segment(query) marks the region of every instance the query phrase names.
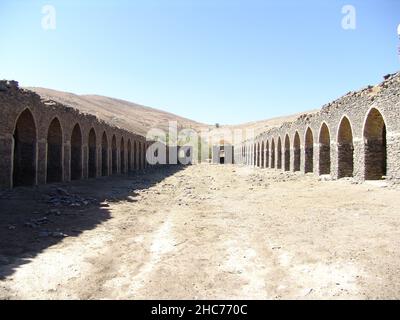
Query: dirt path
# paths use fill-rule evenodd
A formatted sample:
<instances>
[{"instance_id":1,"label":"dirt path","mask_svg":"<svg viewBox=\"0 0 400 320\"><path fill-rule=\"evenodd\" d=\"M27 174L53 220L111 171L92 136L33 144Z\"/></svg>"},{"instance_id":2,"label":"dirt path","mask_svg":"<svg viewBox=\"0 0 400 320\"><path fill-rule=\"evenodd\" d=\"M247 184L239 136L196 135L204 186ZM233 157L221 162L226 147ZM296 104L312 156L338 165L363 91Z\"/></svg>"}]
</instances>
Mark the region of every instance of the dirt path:
<instances>
[{"instance_id":1,"label":"dirt path","mask_svg":"<svg viewBox=\"0 0 400 320\"><path fill-rule=\"evenodd\" d=\"M123 199L107 203L108 218L74 236L67 237L39 251L24 263L11 259L11 264L4 263L0 267L0 275L8 270L0 284L0 298L56 299L63 298L94 299L201 298L250 298L261 299L306 298L359 298L364 299L387 298L400 298L400 219L399 190L364 184L353 184L349 181L319 181L314 177L243 167L199 165L185 168L141 190L129 191ZM121 188L129 189L133 180L121 182ZM91 210L98 215L94 208L88 208L88 218ZM112 180L115 188L119 180Z\"/></svg>"}]
</instances>

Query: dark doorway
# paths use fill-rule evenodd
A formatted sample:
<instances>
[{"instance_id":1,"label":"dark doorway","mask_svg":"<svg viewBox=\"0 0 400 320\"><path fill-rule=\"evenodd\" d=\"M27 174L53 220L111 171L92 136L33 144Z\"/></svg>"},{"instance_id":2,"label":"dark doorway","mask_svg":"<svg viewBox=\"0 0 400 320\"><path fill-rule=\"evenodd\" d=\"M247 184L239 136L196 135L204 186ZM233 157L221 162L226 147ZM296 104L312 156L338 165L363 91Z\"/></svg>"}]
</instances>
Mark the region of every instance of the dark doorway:
<instances>
[{"instance_id":1,"label":"dark doorway","mask_svg":"<svg viewBox=\"0 0 400 320\"><path fill-rule=\"evenodd\" d=\"M19 117L16 123L13 136L14 140L13 176L13 186L31 186L35 184L36 176L36 145L37 141L36 132L36 128L33 116L27 108Z\"/></svg>"},{"instance_id":2,"label":"dark doorway","mask_svg":"<svg viewBox=\"0 0 400 320\"><path fill-rule=\"evenodd\" d=\"M97 154L96 139L96 135L94 129L92 128L89 133L89 155L88 162L89 174L89 178L92 178L96 177L97 173Z\"/></svg>"},{"instance_id":3,"label":"dark doorway","mask_svg":"<svg viewBox=\"0 0 400 320\"><path fill-rule=\"evenodd\" d=\"M63 144L62 131L61 126L59 120L56 118L52 120L52 121L49 127L47 137L47 177L46 182L49 183L61 182L63 174L62 157L63 151L62 153Z\"/></svg>"},{"instance_id":4,"label":"dark doorway","mask_svg":"<svg viewBox=\"0 0 400 320\"><path fill-rule=\"evenodd\" d=\"M82 178L82 137L81 130L79 124L76 124L72 132L71 141L71 180L78 180Z\"/></svg>"}]
</instances>

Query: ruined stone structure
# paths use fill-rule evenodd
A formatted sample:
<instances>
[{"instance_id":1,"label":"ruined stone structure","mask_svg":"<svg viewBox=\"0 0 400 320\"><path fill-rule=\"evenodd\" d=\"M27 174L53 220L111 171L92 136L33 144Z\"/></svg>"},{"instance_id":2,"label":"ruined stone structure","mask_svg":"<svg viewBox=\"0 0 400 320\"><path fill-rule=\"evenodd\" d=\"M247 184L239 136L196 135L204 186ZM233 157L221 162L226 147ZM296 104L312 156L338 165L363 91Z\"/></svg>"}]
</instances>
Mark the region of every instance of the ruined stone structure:
<instances>
[{"instance_id":1,"label":"ruined stone structure","mask_svg":"<svg viewBox=\"0 0 400 320\"><path fill-rule=\"evenodd\" d=\"M233 146L227 143L222 142L218 145L214 145L212 148L212 163L215 164L233 164L234 162L234 150Z\"/></svg>"},{"instance_id":2,"label":"ruined stone structure","mask_svg":"<svg viewBox=\"0 0 400 320\"><path fill-rule=\"evenodd\" d=\"M0 81L0 188L10 188L16 186L26 186L91 178L116 174L125 174L131 171L145 168L147 164L145 156L149 143L144 137L110 125L89 114L83 114L74 108L51 101L42 100L40 96L31 91L19 88L16 81Z\"/></svg>"},{"instance_id":3,"label":"ruined stone structure","mask_svg":"<svg viewBox=\"0 0 400 320\"><path fill-rule=\"evenodd\" d=\"M313 173L317 175L329 175L334 179L346 177L353 177L358 181L383 179L394 180L400 180L400 73L385 76L385 81L376 86L369 86L357 92L350 92L336 101L323 106L318 113L301 115L296 121L285 123L280 128L273 128L257 136L254 140L245 142L235 147L235 159L241 163L266 168L273 168L286 171L299 171L303 173Z\"/></svg>"}]
</instances>

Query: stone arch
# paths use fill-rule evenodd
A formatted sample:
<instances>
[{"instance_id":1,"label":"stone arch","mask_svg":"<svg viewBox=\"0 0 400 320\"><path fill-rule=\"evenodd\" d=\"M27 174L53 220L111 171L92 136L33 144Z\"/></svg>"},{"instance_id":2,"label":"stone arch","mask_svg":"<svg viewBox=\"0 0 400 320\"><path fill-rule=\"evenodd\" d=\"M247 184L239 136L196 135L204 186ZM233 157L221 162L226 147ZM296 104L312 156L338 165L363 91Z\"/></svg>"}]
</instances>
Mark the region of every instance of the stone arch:
<instances>
[{"instance_id":1,"label":"stone arch","mask_svg":"<svg viewBox=\"0 0 400 320\"><path fill-rule=\"evenodd\" d=\"M319 136L319 173L320 175L329 174L331 173L331 169L330 142L330 132L328 127L326 123L324 122L323 122L320 129Z\"/></svg>"},{"instance_id":2,"label":"stone arch","mask_svg":"<svg viewBox=\"0 0 400 320\"><path fill-rule=\"evenodd\" d=\"M286 134L284 146L284 170L286 171L290 171L290 141L289 136L290 135Z\"/></svg>"},{"instance_id":3,"label":"stone arch","mask_svg":"<svg viewBox=\"0 0 400 320\"><path fill-rule=\"evenodd\" d=\"M125 142L123 137L121 138L120 147L120 171L121 173L125 173Z\"/></svg>"},{"instance_id":4,"label":"stone arch","mask_svg":"<svg viewBox=\"0 0 400 320\"><path fill-rule=\"evenodd\" d=\"M261 146L259 141L257 144L257 164L255 164L259 167L261 167Z\"/></svg>"},{"instance_id":5,"label":"stone arch","mask_svg":"<svg viewBox=\"0 0 400 320\"><path fill-rule=\"evenodd\" d=\"M138 169L142 169L142 149L141 142L138 142Z\"/></svg>"},{"instance_id":6,"label":"stone arch","mask_svg":"<svg viewBox=\"0 0 400 320\"><path fill-rule=\"evenodd\" d=\"M270 161L269 157L270 153L269 146L269 142L267 139L266 144L266 156L265 154L266 160L266 168L269 168L270 166Z\"/></svg>"},{"instance_id":7,"label":"stone arch","mask_svg":"<svg viewBox=\"0 0 400 320\"><path fill-rule=\"evenodd\" d=\"M275 142L273 138L272 137L271 146L271 168L275 168Z\"/></svg>"},{"instance_id":8,"label":"stone arch","mask_svg":"<svg viewBox=\"0 0 400 320\"><path fill-rule=\"evenodd\" d=\"M365 166L364 171L364 178L367 180L379 180L384 178L387 173L387 149L386 126L384 118L378 109L372 108L368 113L365 120L363 133L364 143L364 161Z\"/></svg>"},{"instance_id":9,"label":"stone arch","mask_svg":"<svg viewBox=\"0 0 400 320\"><path fill-rule=\"evenodd\" d=\"M281 169L282 167L282 146L281 137L278 137L277 152L277 169Z\"/></svg>"},{"instance_id":10,"label":"stone arch","mask_svg":"<svg viewBox=\"0 0 400 320\"><path fill-rule=\"evenodd\" d=\"M294 158L293 167L293 171L298 172L296 171L300 171L301 161L301 147L300 136L298 132L296 130L293 142Z\"/></svg>"},{"instance_id":11,"label":"stone arch","mask_svg":"<svg viewBox=\"0 0 400 320\"><path fill-rule=\"evenodd\" d=\"M350 122L347 116L343 116L342 120L341 120L339 125L337 142L338 154L338 178L349 177L353 177L354 163L354 151L353 138L352 127Z\"/></svg>"},{"instance_id":12,"label":"stone arch","mask_svg":"<svg viewBox=\"0 0 400 320\"><path fill-rule=\"evenodd\" d=\"M308 127L306 131L305 140L305 173L313 172L314 169L313 164L313 158L314 152L313 148L314 140L312 131L310 127Z\"/></svg>"},{"instance_id":13,"label":"stone arch","mask_svg":"<svg viewBox=\"0 0 400 320\"><path fill-rule=\"evenodd\" d=\"M31 186L36 184L36 164L37 142L37 134L35 120L31 111L27 108L18 116L13 133L14 144L13 157L13 186Z\"/></svg>"},{"instance_id":14,"label":"stone arch","mask_svg":"<svg viewBox=\"0 0 400 320\"><path fill-rule=\"evenodd\" d=\"M46 177L46 183L61 182L63 177L63 135L61 125L59 120L56 116L51 122L48 129L47 136L47 157L46 162L47 166Z\"/></svg>"},{"instance_id":15,"label":"stone arch","mask_svg":"<svg viewBox=\"0 0 400 320\"><path fill-rule=\"evenodd\" d=\"M138 169L137 152L138 152L137 147L137 143L138 142L134 141L133 146L134 155L133 156L133 160L134 164L133 167L135 170Z\"/></svg>"},{"instance_id":16,"label":"stone arch","mask_svg":"<svg viewBox=\"0 0 400 320\"><path fill-rule=\"evenodd\" d=\"M116 137L114 134L112 138L111 155L111 166L112 174L116 174L118 169L117 160L117 146Z\"/></svg>"},{"instance_id":17,"label":"stone arch","mask_svg":"<svg viewBox=\"0 0 400 320\"><path fill-rule=\"evenodd\" d=\"M78 180L82 178L82 134L81 129L79 124L77 123L74 127L71 136L71 180Z\"/></svg>"},{"instance_id":18,"label":"stone arch","mask_svg":"<svg viewBox=\"0 0 400 320\"><path fill-rule=\"evenodd\" d=\"M107 132L103 132L102 139L102 176L108 176L109 172L108 168L109 164L108 157L109 154L108 149L108 139L106 133Z\"/></svg>"},{"instance_id":19,"label":"stone arch","mask_svg":"<svg viewBox=\"0 0 400 320\"><path fill-rule=\"evenodd\" d=\"M264 141L262 141L261 146L261 163L260 167L265 168L265 148Z\"/></svg>"},{"instance_id":20,"label":"stone arch","mask_svg":"<svg viewBox=\"0 0 400 320\"><path fill-rule=\"evenodd\" d=\"M89 178L93 178L96 177L97 171L97 142L95 130L91 128L88 139L88 172Z\"/></svg>"},{"instance_id":21,"label":"stone arch","mask_svg":"<svg viewBox=\"0 0 400 320\"><path fill-rule=\"evenodd\" d=\"M131 172L132 170L132 150L131 141L132 140L128 139L127 149L128 155L128 172Z\"/></svg>"},{"instance_id":22,"label":"stone arch","mask_svg":"<svg viewBox=\"0 0 400 320\"><path fill-rule=\"evenodd\" d=\"M253 146L253 165L256 166L257 166L257 143L254 143Z\"/></svg>"}]
</instances>

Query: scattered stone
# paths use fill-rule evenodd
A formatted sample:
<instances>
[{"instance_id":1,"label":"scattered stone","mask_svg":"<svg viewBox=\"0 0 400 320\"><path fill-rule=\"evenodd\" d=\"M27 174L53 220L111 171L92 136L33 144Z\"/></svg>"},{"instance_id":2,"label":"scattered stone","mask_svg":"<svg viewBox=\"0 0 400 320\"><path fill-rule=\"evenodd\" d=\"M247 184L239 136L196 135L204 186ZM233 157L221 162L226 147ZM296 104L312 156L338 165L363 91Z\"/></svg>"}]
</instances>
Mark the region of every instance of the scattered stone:
<instances>
[{"instance_id":1,"label":"scattered stone","mask_svg":"<svg viewBox=\"0 0 400 320\"><path fill-rule=\"evenodd\" d=\"M61 195L65 196L69 196L69 194L65 189L61 188L57 188L57 192Z\"/></svg>"}]
</instances>

